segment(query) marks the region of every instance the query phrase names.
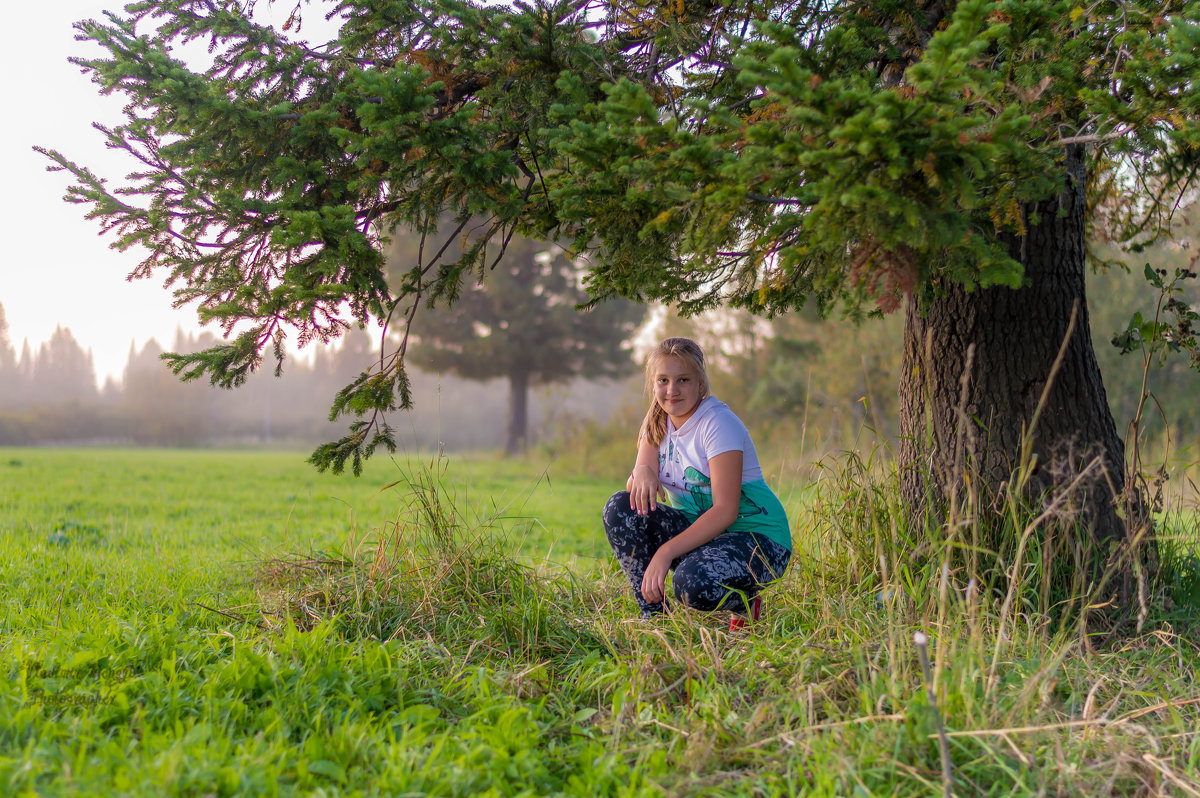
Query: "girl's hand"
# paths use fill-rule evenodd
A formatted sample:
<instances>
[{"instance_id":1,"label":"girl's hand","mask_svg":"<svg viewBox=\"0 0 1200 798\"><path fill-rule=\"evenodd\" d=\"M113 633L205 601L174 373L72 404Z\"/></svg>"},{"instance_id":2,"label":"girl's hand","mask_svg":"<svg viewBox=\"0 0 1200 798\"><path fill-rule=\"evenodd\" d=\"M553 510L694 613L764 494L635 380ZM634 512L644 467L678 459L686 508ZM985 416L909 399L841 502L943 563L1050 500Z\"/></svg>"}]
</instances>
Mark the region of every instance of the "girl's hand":
<instances>
[{"instance_id":1,"label":"girl's hand","mask_svg":"<svg viewBox=\"0 0 1200 798\"><path fill-rule=\"evenodd\" d=\"M633 470L627 482L627 488L630 494L630 507L640 515L645 515L655 510L659 499L666 500L666 492L659 479L657 469L647 465L637 465Z\"/></svg>"},{"instance_id":2,"label":"girl's hand","mask_svg":"<svg viewBox=\"0 0 1200 798\"><path fill-rule=\"evenodd\" d=\"M665 597L665 580L673 558L661 548L652 558L644 574L641 589L643 599L650 603L657 603L663 601Z\"/></svg>"}]
</instances>

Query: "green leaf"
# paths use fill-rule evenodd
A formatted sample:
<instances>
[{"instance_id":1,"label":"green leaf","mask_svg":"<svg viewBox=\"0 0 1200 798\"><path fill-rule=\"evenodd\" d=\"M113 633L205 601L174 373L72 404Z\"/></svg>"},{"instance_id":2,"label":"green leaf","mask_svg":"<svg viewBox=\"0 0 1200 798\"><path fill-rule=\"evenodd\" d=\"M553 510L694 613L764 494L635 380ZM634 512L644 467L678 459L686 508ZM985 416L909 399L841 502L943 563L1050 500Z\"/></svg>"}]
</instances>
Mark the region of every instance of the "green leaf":
<instances>
[{"instance_id":1,"label":"green leaf","mask_svg":"<svg viewBox=\"0 0 1200 798\"><path fill-rule=\"evenodd\" d=\"M582 723L597 714L598 710L593 707L588 707L575 712L572 716L572 722L577 724Z\"/></svg>"},{"instance_id":2,"label":"green leaf","mask_svg":"<svg viewBox=\"0 0 1200 798\"><path fill-rule=\"evenodd\" d=\"M344 769L336 763L326 759L322 759L308 763L307 769L310 774L325 776L340 782L345 781L346 775Z\"/></svg>"},{"instance_id":3,"label":"green leaf","mask_svg":"<svg viewBox=\"0 0 1200 798\"><path fill-rule=\"evenodd\" d=\"M1164 287L1161 277L1153 267L1148 262L1144 266L1144 275L1146 280L1152 285L1160 290Z\"/></svg>"}]
</instances>

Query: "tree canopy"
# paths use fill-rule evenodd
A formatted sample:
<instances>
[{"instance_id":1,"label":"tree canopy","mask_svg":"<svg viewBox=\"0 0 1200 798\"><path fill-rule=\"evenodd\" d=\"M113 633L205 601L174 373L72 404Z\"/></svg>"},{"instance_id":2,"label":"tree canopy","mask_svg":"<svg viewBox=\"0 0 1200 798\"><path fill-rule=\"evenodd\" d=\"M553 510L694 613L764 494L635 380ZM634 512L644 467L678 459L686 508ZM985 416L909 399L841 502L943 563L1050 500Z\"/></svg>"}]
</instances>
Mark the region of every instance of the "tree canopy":
<instances>
[{"instance_id":1,"label":"tree canopy","mask_svg":"<svg viewBox=\"0 0 1200 798\"><path fill-rule=\"evenodd\" d=\"M56 151L45 152L76 179L67 196L116 234L115 246L145 251L134 277L164 272L181 304L196 302L200 316L238 334L228 343L170 360L179 375L235 386L291 333L301 342L338 336L346 327L343 306L356 320L409 321L423 302L453 300L469 275L483 276L513 234L556 238L592 264L586 283L593 298L665 299L690 312L723 303L773 315L814 300L821 311L888 312L909 295L926 301L951 287L1020 286L1027 277L1010 241L1038 223L1070 177L1063 164L1073 146L1086 154L1089 219L1115 241L1141 247L1164 229L1200 164L1200 4L1175 0L826 0L636 3L576 1L484 6L458 0L340 0L320 7L341 25L336 39L316 47L262 25L237 1L163 0L132 3L124 13L78 24L80 36L102 45L104 56L76 59L102 90L127 95L126 122L101 132L141 166L116 188ZM401 346L339 395L332 412L363 415L347 437L314 453L317 466L339 468L391 440L377 413L409 402ZM431 236L447 213L455 220L448 232L467 241L453 262L423 248L397 283L385 280L380 248L397 224ZM189 43L208 44L204 67L175 53ZM482 216L488 224L472 233L466 224Z\"/></svg>"}]
</instances>

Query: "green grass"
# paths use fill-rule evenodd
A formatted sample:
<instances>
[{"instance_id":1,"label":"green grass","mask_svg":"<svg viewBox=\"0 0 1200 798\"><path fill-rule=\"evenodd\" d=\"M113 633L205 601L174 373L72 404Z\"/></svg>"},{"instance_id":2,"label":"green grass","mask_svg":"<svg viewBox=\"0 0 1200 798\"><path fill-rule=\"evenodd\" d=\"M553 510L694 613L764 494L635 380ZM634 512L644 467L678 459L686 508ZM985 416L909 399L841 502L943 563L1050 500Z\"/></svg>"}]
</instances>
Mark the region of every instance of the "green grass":
<instances>
[{"instance_id":1,"label":"green grass","mask_svg":"<svg viewBox=\"0 0 1200 798\"><path fill-rule=\"evenodd\" d=\"M949 547L913 560L889 513L888 496L850 466L780 490L804 530L788 577L768 593L765 621L732 638L723 629L728 620L684 611L650 624L639 621L595 519L613 485L557 473L544 463L479 459L372 461L361 479L316 474L298 454L4 449L0 451L0 656L9 677L0 681L0 794L255 795L930 795L942 791L937 712L945 723L957 795L1193 794L1200 782L1200 642L1189 592L1197 584L1192 531L1174 534L1165 579L1142 632L1088 646L1078 622L1052 622L1034 590L975 590ZM937 709L928 702L913 632L928 633Z\"/></svg>"},{"instance_id":2,"label":"green grass","mask_svg":"<svg viewBox=\"0 0 1200 798\"><path fill-rule=\"evenodd\" d=\"M571 718L496 693L490 676L465 671L432 641L417 646L343 641L330 625L301 633L290 628L263 633L249 608L260 605L257 569L272 558L359 550L392 524L421 462L374 460L363 479L317 474L300 455L214 452L2 449L0 453L0 560L3 570L0 653L9 670L0 692L0 794L208 794L342 792L469 794L493 788L507 794L548 784L545 773L571 763L591 786L624 774L611 790L639 792L641 779L594 746L563 748L561 761L545 762L559 747L541 737L550 732L570 736ZM542 465L462 459L444 472L443 488L455 492L465 513L502 523L526 560L593 561L604 539L595 520L609 487L553 477ZM511 757L503 757L500 744L515 746Z\"/></svg>"}]
</instances>

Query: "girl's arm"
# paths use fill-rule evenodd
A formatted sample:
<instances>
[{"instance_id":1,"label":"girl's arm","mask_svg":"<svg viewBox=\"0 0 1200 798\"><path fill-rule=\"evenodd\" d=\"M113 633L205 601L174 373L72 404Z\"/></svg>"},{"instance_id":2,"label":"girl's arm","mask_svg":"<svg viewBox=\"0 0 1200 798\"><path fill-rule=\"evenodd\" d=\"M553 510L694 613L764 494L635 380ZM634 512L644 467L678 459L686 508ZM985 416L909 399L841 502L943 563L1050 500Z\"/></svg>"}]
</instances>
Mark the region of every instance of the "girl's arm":
<instances>
[{"instance_id":1,"label":"girl's arm","mask_svg":"<svg viewBox=\"0 0 1200 798\"><path fill-rule=\"evenodd\" d=\"M665 595L665 579L672 562L677 558L708 542L724 531L736 521L740 502L743 455L742 450L733 450L711 457L708 462L710 473L713 506L703 513L684 531L661 546L654 555L645 572L641 588L643 598L650 603L662 601Z\"/></svg>"},{"instance_id":2,"label":"girl's arm","mask_svg":"<svg viewBox=\"0 0 1200 798\"><path fill-rule=\"evenodd\" d=\"M655 510L659 498L666 499L666 493L659 479L658 460L658 449L643 438L639 443L637 458L630 476L627 480L627 489L630 494L630 507L642 515Z\"/></svg>"}]
</instances>

